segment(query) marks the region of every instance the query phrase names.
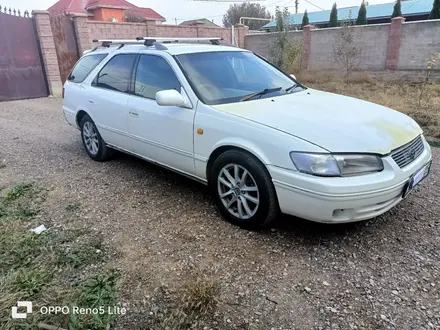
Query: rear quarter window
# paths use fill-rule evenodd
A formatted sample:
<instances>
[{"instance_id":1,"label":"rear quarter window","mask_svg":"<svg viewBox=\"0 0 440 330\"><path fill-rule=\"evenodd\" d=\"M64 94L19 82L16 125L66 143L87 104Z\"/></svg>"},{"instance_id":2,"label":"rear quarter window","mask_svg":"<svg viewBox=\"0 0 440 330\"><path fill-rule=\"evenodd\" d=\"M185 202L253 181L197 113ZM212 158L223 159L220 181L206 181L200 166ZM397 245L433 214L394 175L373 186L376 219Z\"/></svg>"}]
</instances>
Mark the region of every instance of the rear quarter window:
<instances>
[{"instance_id":1,"label":"rear quarter window","mask_svg":"<svg viewBox=\"0 0 440 330\"><path fill-rule=\"evenodd\" d=\"M89 55L81 58L77 63L70 74L67 80L74 83L82 83L90 73L108 54L95 54L93 55Z\"/></svg>"}]
</instances>

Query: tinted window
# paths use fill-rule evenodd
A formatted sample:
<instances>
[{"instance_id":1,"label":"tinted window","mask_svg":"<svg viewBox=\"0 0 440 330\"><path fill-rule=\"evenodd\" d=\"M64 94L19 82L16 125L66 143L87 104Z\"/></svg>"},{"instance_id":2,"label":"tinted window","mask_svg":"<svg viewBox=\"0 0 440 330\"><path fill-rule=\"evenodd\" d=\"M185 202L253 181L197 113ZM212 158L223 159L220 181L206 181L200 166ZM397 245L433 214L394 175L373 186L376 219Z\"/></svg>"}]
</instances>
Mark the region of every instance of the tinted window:
<instances>
[{"instance_id":1,"label":"tinted window","mask_svg":"<svg viewBox=\"0 0 440 330\"><path fill-rule=\"evenodd\" d=\"M72 82L79 83L83 82L89 74L108 54L94 54L96 55L91 55L83 57L78 61L68 78L68 80Z\"/></svg>"},{"instance_id":2,"label":"tinted window","mask_svg":"<svg viewBox=\"0 0 440 330\"><path fill-rule=\"evenodd\" d=\"M97 77L95 86L102 88L108 89L125 93L129 93L129 87L131 79L133 65L137 55L135 54L122 54L114 57L106 64L100 72Z\"/></svg>"},{"instance_id":3,"label":"tinted window","mask_svg":"<svg viewBox=\"0 0 440 330\"><path fill-rule=\"evenodd\" d=\"M152 55L142 55L140 59L136 74L135 83L135 95L151 99L155 99L157 91L174 89L180 92L181 86L173 70L165 59L161 57Z\"/></svg>"}]
</instances>

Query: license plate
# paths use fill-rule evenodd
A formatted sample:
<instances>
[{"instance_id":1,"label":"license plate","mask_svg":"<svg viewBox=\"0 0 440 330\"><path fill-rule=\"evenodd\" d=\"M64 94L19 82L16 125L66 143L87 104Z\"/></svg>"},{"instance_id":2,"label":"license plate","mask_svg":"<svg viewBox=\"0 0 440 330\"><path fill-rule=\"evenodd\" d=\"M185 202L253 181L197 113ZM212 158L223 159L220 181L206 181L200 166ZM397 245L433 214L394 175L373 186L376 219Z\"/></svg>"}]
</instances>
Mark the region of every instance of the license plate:
<instances>
[{"instance_id":1,"label":"license plate","mask_svg":"<svg viewBox=\"0 0 440 330\"><path fill-rule=\"evenodd\" d=\"M404 198L409 195L409 194L414 188L416 186L424 179L429 175L431 167L431 162L430 162L424 166L413 175L409 180L404 189L403 193L402 198Z\"/></svg>"}]
</instances>

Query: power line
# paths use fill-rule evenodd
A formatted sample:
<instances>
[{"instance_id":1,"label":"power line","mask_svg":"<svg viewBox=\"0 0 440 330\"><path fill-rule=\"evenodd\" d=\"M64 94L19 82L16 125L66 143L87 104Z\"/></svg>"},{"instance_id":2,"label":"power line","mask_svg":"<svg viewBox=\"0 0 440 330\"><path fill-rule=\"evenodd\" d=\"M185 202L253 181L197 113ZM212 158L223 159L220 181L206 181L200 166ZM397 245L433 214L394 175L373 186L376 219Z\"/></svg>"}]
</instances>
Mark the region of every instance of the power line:
<instances>
[{"instance_id":1,"label":"power line","mask_svg":"<svg viewBox=\"0 0 440 330\"><path fill-rule=\"evenodd\" d=\"M326 10L316 5L310 1L308 0L303 0L310 4L319 9L324 10Z\"/></svg>"}]
</instances>

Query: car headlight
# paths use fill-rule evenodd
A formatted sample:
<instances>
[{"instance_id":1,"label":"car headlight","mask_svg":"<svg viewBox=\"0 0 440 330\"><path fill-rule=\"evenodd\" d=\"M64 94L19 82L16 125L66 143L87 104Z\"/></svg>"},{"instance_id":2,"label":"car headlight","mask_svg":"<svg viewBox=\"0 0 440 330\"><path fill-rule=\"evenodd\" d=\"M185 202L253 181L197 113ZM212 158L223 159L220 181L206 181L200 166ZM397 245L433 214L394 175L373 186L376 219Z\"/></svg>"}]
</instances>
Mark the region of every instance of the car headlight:
<instances>
[{"instance_id":1,"label":"car headlight","mask_svg":"<svg viewBox=\"0 0 440 330\"><path fill-rule=\"evenodd\" d=\"M310 174L320 176L349 176L358 175L381 171L383 170L384 166L381 158L375 155L353 154L334 154L312 153L291 152L290 156L294 164L299 171Z\"/></svg>"}]
</instances>

